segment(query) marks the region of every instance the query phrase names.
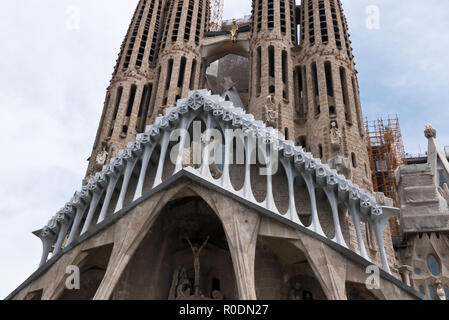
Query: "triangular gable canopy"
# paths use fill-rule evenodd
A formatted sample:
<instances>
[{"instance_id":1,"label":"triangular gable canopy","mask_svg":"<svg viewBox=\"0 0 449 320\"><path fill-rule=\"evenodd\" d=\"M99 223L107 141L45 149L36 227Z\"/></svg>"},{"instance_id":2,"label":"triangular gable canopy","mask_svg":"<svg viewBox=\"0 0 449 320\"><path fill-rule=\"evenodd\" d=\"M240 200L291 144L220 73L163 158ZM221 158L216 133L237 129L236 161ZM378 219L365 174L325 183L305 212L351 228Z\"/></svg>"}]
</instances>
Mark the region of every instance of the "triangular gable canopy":
<instances>
[{"instance_id":1,"label":"triangular gable canopy","mask_svg":"<svg viewBox=\"0 0 449 320\"><path fill-rule=\"evenodd\" d=\"M49 222L39 234L44 246L41 262L41 266L45 264L52 247L54 247L53 257L62 250L63 245L68 246L78 237L87 231L98 223L108 218L108 213L113 215L122 209L136 162L141 161L140 173L134 195L134 202L142 196L142 191L151 156L156 147L160 148L159 160L155 174L153 188L162 183L166 155L171 153L169 141L170 135L175 129L189 129L194 119L200 118L206 125L207 129L241 129L238 134L259 138L271 149L277 151L277 156L286 173L286 184L289 190L289 208L284 217L292 223L304 227L298 217L294 196L294 181L297 176L301 176L306 183L309 193L312 211L312 224L306 228L322 237L326 237L321 227L317 211L316 189L321 189L326 195L331 207L336 236L331 240L343 247L348 248L343 237L339 220L338 206L343 205L347 207L354 223L358 246L356 253L365 259L369 260L365 247L360 225L360 221L366 221L372 226L380 249L383 269L390 273L383 241L383 233L386 223L397 211L393 208L379 206L372 195L366 192L313 156L272 128L268 127L261 121L255 120L253 115L247 113L241 108L237 108L230 102L217 95L213 95L207 90L191 91L188 98L178 100L176 107L167 108L165 115L157 118L154 124L147 127L145 133L137 135L136 141L132 142L96 174ZM209 169L208 148L210 142L206 139L206 144L203 153L203 165L196 169L192 167L183 168L183 151L178 152L173 175L184 169L207 181L274 214L280 214L275 205L270 173L266 174L266 199L261 202L255 200L251 186L249 170L251 165L249 159L245 158L245 176L243 188L236 191L231 183L229 174L230 166L228 156L224 161L221 178L214 179ZM234 135L225 133L224 146L225 154L229 154ZM245 139L246 158L256 147L253 139ZM112 194L117 188L121 191L115 208L110 208ZM97 222L92 220L103 195L104 199ZM187 135L181 133L179 144L183 146Z\"/></svg>"}]
</instances>

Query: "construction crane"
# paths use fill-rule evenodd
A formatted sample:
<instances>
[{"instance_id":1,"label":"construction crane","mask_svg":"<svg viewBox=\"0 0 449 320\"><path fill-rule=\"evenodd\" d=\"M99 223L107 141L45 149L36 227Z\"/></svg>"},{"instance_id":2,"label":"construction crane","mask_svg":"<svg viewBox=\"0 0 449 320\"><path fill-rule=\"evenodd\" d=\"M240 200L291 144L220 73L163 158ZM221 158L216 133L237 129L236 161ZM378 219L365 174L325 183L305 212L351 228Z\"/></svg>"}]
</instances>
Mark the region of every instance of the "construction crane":
<instances>
[{"instance_id":1,"label":"construction crane","mask_svg":"<svg viewBox=\"0 0 449 320\"><path fill-rule=\"evenodd\" d=\"M211 11L210 18L210 31L220 31L221 29L223 17L224 4L224 0L210 0Z\"/></svg>"}]
</instances>

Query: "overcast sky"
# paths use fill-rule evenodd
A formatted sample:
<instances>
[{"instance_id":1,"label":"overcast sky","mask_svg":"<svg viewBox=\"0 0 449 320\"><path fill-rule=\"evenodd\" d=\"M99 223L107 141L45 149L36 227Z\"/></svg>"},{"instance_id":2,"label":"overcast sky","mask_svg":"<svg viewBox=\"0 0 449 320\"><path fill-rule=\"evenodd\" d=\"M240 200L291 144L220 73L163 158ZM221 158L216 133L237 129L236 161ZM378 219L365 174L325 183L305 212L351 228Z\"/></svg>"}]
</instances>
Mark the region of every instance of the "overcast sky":
<instances>
[{"instance_id":1,"label":"overcast sky","mask_svg":"<svg viewBox=\"0 0 449 320\"><path fill-rule=\"evenodd\" d=\"M41 253L41 242L31 232L42 227L71 197L74 191L80 187L94 139L101 113L105 94L120 46L138 0L19 0L3 2L0 12L0 69L3 74L0 78L0 147L4 150L0 162L0 245L2 260L0 264L0 298L5 297L36 269ZM423 132L426 122L432 123L437 130L440 145L449 144L448 107L449 103L449 1L441 0L343 0L349 24L359 78L364 116L373 119L391 114L399 114L406 150L410 153L425 152L427 147ZM225 18L240 17L250 14L250 0L225 0ZM367 8L374 5L381 11L379 28L366 28L372 25ZM79 29L71 18L78 9L80 13Z\"/></svg>"}]
</instances>

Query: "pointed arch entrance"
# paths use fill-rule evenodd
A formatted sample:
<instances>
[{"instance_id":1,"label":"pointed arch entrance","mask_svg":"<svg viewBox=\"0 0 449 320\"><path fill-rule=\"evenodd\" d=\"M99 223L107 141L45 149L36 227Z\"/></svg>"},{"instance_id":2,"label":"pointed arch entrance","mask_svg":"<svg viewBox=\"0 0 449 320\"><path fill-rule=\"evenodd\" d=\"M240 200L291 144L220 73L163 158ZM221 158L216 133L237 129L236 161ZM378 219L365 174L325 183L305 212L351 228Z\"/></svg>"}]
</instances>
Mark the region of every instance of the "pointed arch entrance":
<instances>
[{"instance_id":1,"label":"pointed arch entrance","mask_svg":"<svg viewBox=\"0 0 449 320\"><path fill-rule=\"evenodd\" d=\"M200 300L219 299L238 299L238 294L232 260L225 234L221 222L209 205L199 197L191 196L185 198L177 199L167 203L160 213L157 219L135 252L116 286L110 299L196 299Z\"/></svg>"}]
</instances>

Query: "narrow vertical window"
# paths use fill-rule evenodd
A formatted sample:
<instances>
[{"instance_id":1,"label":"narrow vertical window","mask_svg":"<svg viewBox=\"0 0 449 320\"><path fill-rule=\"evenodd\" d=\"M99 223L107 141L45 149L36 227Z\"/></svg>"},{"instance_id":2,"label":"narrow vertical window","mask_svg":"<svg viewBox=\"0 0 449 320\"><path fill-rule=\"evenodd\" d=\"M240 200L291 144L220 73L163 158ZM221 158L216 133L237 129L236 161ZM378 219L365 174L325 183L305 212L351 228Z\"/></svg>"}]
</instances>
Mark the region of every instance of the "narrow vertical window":
<instances>
[{"instance_id":1,"label":"narrow vertical window","mask_svg":"<svg viewBox=\"0 0 449 320\"><path fill-rule=\"evenodd\" d=\"M307 105L308 107L308 88L307 75L307 71L306 66L304 66L300 69L302 70L303 90L303 101L304 117L306 117L308 112Z\"/></svg>"},{"instance_id":2,"label":"narrow vertical window","mask_svg":"<svg viewBox=\"0 0 449 320\"><path fill-rule=\"evenodd\" d=\"M131 116L132 111L136 94L137 87L135 86L137 85L132 85L131 87L130 94L128 102L128 105L126 115L127 117Z\"/></svg>"},{"instance_id":3,"label":"narrow vertical window","mask_svg":"<svg viewBox=\"0 0 449 320\"><path fill-rule=\"evenodd\" d=\"M317 98L319 97L319 94L318 79L317 66L315 62L311 64L312 74L313 88L315 96L314 100L315 106L315 115L319 115L321 113L320 106L317 102Z\"/></svg>"},{"instance_id":4,"label":"narrow vertical window","mask_svg":"<svg viewBox=\"0 0 449 320\"><path fill-rule=\"evenodd\" d=\"M114 111L113 116L113 120L116 120L117 115L120 104L123 91L123 87L119 87L117 91L117 95L116 97Z\"/></svg>"},{"instance_id":5,"label":"narrow vertical window","mask_svg":"<svg viewBox=\"0 0 449 320\"><path fill-rule=\"evenodd\" d=\"M142 95L141 97L141 101L139 106L138 117L141 117L144 110L148 93L148 85L145 85L143 89Z\"/></svg>"},{"instance_id":6,"label":"narrow vertical window","mask_svg":"<svg viewBox=\"0 0 449 320\"><path fill-rule=\"evenodd\" d=\"M186 59L187 58L183 57L181 59L180 72L179 70L178 82L177 86L178 88L182 88L184 80L185 71L186 67Z\"/></svg>"},{"instance_id":7,"label":"narrow vertical window","mask_svg":"<svg viewBox=\"0 0 449 320\"><path fill-rule=\"evenodd\" d=\"M274 27L274 1L272 0L268 0L267 9L267 27L270 29Z\"/></svg>"},{"instance_id":8,"label":"narrow vertical window","mask_svg":"<svg viewBox=\"0 0 449 320\"><path fill-rule=\"evenodd\" d=\"M296 82L298 99L297 100L298 106L297 111L300 118L304 118L305 117L304 106L305 101L304 100L304 87L302 75L302 71L303 67L300 66L296 68L295 73Z\"/></svg>"},{"instance_id":9,"label":"narrow vertical window","mask_svg":"<svg viewBox=\"0 0 449 320\"><path fill-rule=\"evenodd\" d=\"M261 47L258 47L257 50L257 58L256 62L257 66L256 65L257 70L256 83L257 91L257 95L258 97L261 93L261 78L262 74L261 57Z\"/></svg>"},{"instance_id":10,"label":"narrow vertical window","mask_svg":"<svg viewBox=\"0 0 449 320\"><path fill-rule=\"evenodd\" d=\"M340 66L340 78L342 90L342 96L345 109L345 120L349 122L352 122L352 118L350 106L349 101L348 87L347 83L346 72L344 68Z\"/></svg>"},{"instance_id":11,"label":"narrow vertical window","mask_svg":"<svg viewBox=\"0 0 449 320\"><path fill-rule=\"evenodd\" d=\"M323 148L321 144L319 144L319 156L321 160L323 157Z\"/></svg>"},{"instance_id":12,"label":"narrow vertical window","mask_svg":"<svg viewBox=\"0 0 449 320\"><path fill-rule=\"evenodd\" d=\"M309 34L309 41L312 47L315 43L315 35L314 20L313 1L314 0L309 0L308 5L308 16Z\"/></svg>"},{"instance_id":13,"label":"narrow vertical window","mask_svg":"<svg viewBox=\"0 0 449 320\"><path fill-rule=\"evenodd\" d=\"M357 161L355 153L351 153L351 157L353 168L357 168Z\"/></svg>"},{"instance_id":14,"label":"narrow vertical window","mask_svg":"<svg viewBox=\"0 0 449 320\"><path fill-rule=\"evenodd\" d=\"M184 41L188 42L190 39L190 35L192 23L192 19L194 6L194 2L193 0L189 0L189 4L187 12L186 22L184 32Z\"/></svg>"},{"instance_id":15,"label":"narrow vertical window","mask_svg":"<svg viewBox=\"0 0 449 320\"><path fill-rule=\"evenodd\" d=\"M146 93L145 97L145 101L143 101L143 108L140 120L140 124L139 126L140 132L144 132L146 123L146 120L149 115L150 103L151 102L153 85L151 82L150 84L146 85L147 90Z\"/></svg>"},{"instance_id":16,"label":"narrow vertical window","mask_svg":"<svg viewBox=\"0 0 449 320\"><path fill-rule=\"evenodd\" d=\"M325 71L326 81L327 91L327 95L333 97L334 95L334 91L332 77L332 72L331 63L327 61L325 63Z\"/></svg>"},{"instance_id":17,"label":"narrow vertical window","mask_svg":"<svg viewBox=\"0 0 449 320\"><path fill-rule=\"evenodd\" d=\"M364 131L361 119L360 108L360 106L358 102L358 93L357 84L353 76L352 78L353 95L354 97L355 107L357 118L356 122L357 120L360 135L362 136L364 135Z\"/></svg>"},{"instance_id":18,"label":"narrow vertical window","mask_svg":"<svg viewBox=\"0 0 449 320\"><path fill-rule=\"evenodd\" d=\"M288 100L288 69L289 71L288 64L288 56L286 51L282 51L282 78L284 86L283 93L283 98Z\"/></svg>"},{"instance_id":19,"label":"narrow vertical window","mask_svg":"<svg viewBox=\"0 0 449 320\"><path fill-rule=\"evenodd\" d=\"M319 94L318 79L317 66L315 62L311 64L312 73L312 77L314 89L314 92L316 96L319 96Z\"/></svg>"},{"instance_id":20,"label":"narrow vertical window","mask_svg":"<svg viewBox=\"0 0 449 320\"><path fill-rule=\"evenodd\" d=\"M269 54L269 76L273 78L275 77L275 56L274 47L272 46L270 46L268 50Z\"/></svg>"},{"instance_id":21,"label":"narrow vertical window","mask_svg":"<svg viewBox=\"0 0 449 320\"><path fill-rule=\"evenodd\" d=\"M195 79L196 75L196 69L197 63L195 59L193 59L192 62L192 64L190 78L190 82L189 86L190 90L194 90Z\"/></svg>"},{"instance_id":22,"label":"narrow vertical window","mask_svg":"<svg viewBox=\"0 0 449 320\"><path fill-rule=\"evenodd\" d=\"M280 9L280 21L281 31L284 35L286 32L286 15L285 0L281 0L279 1Z\"/></svg>"},{"instance_id":23,"label":"narrow vertical window","mask_svg":"<svg viewBox=\"0 0 449 320\"><path fill-rule=\"evenodd\" d=\"M171 79L172 75L173 63L173 59L171 59L168 61L167 78L166 76L165 90L169 90L170 86Z\"/></svg>"},{"instance_id":24,"label":"narrow vertical window","mask_svg":"<svg viewBox=\"0 0 449 320\"><path fill-rule=\"evenodd\" d=\"M319 3L319 16L320 20L321 38L323 43L328 43L328 31L327 27L326 14L324 0L320 0Z\"/></svg>"}]
</instances>

